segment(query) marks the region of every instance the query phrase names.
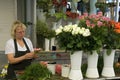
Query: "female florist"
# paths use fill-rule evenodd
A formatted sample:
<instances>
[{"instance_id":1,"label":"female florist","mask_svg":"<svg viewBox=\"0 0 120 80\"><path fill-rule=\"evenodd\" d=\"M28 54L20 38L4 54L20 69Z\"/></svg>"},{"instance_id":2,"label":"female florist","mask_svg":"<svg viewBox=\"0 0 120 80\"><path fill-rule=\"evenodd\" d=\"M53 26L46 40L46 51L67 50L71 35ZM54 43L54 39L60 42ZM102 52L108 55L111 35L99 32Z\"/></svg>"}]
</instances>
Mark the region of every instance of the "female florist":
<instances>
[{"instance_id":1,"label":"female florist","mask_svg":"<svg viewBox=\"0 0 120 80\"><path fill-rule=\"evenodd\" d=\"M69 79L74 79L79 80L83 79L83 75L88 78L98 78L102 76L103 77L115 77L115 72L113 67L114 65L114 57L116 49L119 49L120 47L120 23L114 21L109 18L102 15L102 12L98 12L98 14L92 14L84 13L83 15L79 16L79 23L77 24L70 24L63 26L61 25L56 31L56 39L60 48L63 49L67 50L71 52L70 57L71 65L71 69L69 75ZM85 73L84 75L81 69L82 58L82 54L85 54L86 52L87 58L87 68ZM100 73L97 67L99 65L98 62L99 57L102 53L103 59L103 63L104 65ZM111 62L106 63L105 64L106 60ZM107 59L105 56L106 53ZM108 72L109 70L109 74Z\"/></svg>"}]
</instances>

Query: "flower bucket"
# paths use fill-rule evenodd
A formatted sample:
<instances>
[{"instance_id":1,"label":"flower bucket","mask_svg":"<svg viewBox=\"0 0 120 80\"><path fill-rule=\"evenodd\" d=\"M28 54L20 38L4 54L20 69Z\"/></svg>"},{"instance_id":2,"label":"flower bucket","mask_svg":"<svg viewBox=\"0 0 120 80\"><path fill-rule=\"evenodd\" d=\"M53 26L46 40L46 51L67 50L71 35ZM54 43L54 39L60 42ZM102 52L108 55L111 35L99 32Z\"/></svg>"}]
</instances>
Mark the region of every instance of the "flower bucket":
<instances>
[{"instance_id":1,"label":"flower bucket","mask_svg":"<svg viewBox=\"0 0 120 80\"><path fill-rule=\"evenodd\" d=\"M55 46L55 38L51 38L51 42L50 45L51 43L50 47L52 51L53 50L53 46Z\"/></svg>"},{"instance_id":2,"label":"flower bucket","mask_svg":"<svg viewBox=\"0 0 120 80\"><path fill-rule=\"evenodd\" d=\"M98 59L98 54L96 50L94 50L92 54L88 54L88 67L86 73L86 77L89 78L99 78L99 75L97 67Z\"/></svg>"},{"instance_id":3,"label":"flower bucket","mask_svg":"<svg viewBox=\"0 0 120 80\"><path fill-rule=\"evenodd\" d=\"M45 51L49 51L50 44L50 40L46 38L45 39Z\"/></svg>"},{"instance_id":4,"label":"flower bucket","mask_svg":"<svg viewBox=\"0 0 120 80\"><path fill-rule=\"evenodd\" d=\"M69 79L75 80L79 80L83 79L83 76L81 70L81 69L82 55L83 51L75 51L74 53L70 55L71 64L71 68L69 76Z\"/></svg>"},{"instance_id":5,"label":"flower bucket","mask_svg":"<svg viewBox=\"0 0 120 80\"><path fill-rule=\"evenodd\" d=\"M62 72L61 76L64 77L68 77L70 72L70 66L68 65L62 65Z\"/></svg>"},{"instance_id":6,"label":"flower bucket","mask_svg":"<svg viewBox=\"0 0 120 80\"><path fill-rule=\"evenodd\" d=\"M107 50L108 49L104 50L103 57L104 62L104 66L102 72L102 76L105 77L114 77L115 75L114 69L113 66L114 62L115 50L112 50L110 55L107 55L107 51L106 53Z\"/></svg>"},{"instance_id":7,"label":"flower bucket","mask_svg":"<svg viewBox=\"0 0 120 80\"><path fill-rule=\"evenodd\" d=\"M55 73L55 65L57 64L47 64L47 68L51 71L54 76Z\"/></svg>"}]
</instances>

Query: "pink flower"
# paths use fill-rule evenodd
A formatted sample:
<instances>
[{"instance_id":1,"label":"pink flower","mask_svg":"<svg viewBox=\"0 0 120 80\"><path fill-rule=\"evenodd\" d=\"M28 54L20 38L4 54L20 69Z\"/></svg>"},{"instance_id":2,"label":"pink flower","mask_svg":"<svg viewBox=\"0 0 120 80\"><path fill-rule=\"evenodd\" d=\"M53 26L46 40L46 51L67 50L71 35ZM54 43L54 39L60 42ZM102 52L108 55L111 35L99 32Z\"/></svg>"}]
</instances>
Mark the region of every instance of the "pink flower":
<instances>
[{"instance_id":1,"label":"pink flower","mask_svg":"<svg viewBox=\"0 0 120 80\"><path fill-rule=\"evenodd\" d=\"M84 16L79 16L79 19L82 20L86 17Z\"/></svg>"},{"instance_id":2,"label":"pink flower","mask_svg":"<svg viewBox=\"0 0 120 80\"><path fill-rule=\"evenodd\" d=\"M86 24L89 28L90 26L90 21L88 20L86 20Z\"/></svg>"},{"instance_id":3,"label":"pink flower","mask_svg":"<svg viewBox=\"0 0 120 80\"><path fill-rule=\"evenodd\" d=\"M97 13L99 16L103 16L103 11L102 13L101 11Z\"/></svg>"},{"instance_id":4,"label":"pink flower","mask_svg":"<svg viewBox=\"0 0 120 80\"><path fill-rule=\"evenodd\" d=\"M83 13L83 14L86 18L88 15L88 13Z\"/></svg>"},{"instance_id":5,"label":"pink flower","mask_svg":"<svg viewBox=\"0 0 120 80\"><path fill-rule=\"evenodd\" d=\"M95 26L95 24L91 24L91 28L94 28Z\"/></svg>"},{"instance_id":6,"label":"pink flower","mask_svg":"<svg viewBox=\"0 0 120 80\"><path fill-rule=\"evenodd\" d=\"M99 21L97 21L97 26L99 27L103 25L103 22Z\"/></svg>"}]
</instances>

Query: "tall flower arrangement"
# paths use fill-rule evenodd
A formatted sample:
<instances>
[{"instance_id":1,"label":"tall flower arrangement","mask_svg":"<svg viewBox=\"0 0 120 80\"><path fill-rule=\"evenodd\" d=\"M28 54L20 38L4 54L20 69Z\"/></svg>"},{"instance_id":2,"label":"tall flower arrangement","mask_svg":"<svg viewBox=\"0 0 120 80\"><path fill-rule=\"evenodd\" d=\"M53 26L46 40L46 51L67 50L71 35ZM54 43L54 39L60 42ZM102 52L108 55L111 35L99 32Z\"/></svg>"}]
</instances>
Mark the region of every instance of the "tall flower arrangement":
<instances>
[{"instance_id":1,"label":"tall flower arrangement","mask_svg":"<svg viewBox=\"0 0 120 80\"><path fill-rule=\"evenodd\" d=\"M104 49L107 49L107 54L109 55L112 49L119 49L120 47L120 22L115 22L114 20L110 20L108 25L107 34L105 36L104 43L103 41L104 47Z\"/></svg>"},{"instance_id":2,"label":"tall flower arrangement","mask_svg":"<svg viewBox=\"0 0 120 80\"><path fill-rule=\"evenodd\" d=\"M72 25L67 25L63 27L64 26L60 26L56 31L56 37L58 44L61 48L65 48L64 49L73 51L78 50L83 50L83 45L87 42L83 41L92 34L91 33L89 29L82 27L80 27L76 24Z\"/></svg>"},{"instance_id":3,"label":"tall flower arrangement","mask_svg":"<svg viewBox=\"0 0 120 80\"><path fill-rule=\"evenodd\" d=\"M79 17L80 21L79 22L79 26L80 26L90 29L91 35L91 36L86 39L87 44L86 42L83 47L84 51L90 51L91 52L93 50L101 51L99 50L102 48L104 39L106 38L104 37L107 33L108 25L108 21L109 23L110 19L102 15L102 12L97 13L99 14L93 14L89 15L86 13L85 13Z\"/></svg>"}]
</instances>

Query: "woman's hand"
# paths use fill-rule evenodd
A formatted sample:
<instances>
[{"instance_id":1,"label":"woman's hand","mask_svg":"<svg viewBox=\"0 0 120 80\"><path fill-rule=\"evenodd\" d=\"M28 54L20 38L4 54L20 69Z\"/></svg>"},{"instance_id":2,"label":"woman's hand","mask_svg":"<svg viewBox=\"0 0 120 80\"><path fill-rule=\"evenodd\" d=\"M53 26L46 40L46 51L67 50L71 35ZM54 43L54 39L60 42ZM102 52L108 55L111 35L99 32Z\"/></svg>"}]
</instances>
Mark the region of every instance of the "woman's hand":
<instances>
[{"instance_id":1,"label":"woman's hand","mask_svg":"<svg viewBox=\"0 0 120 80\"><path fill-rule=\"evenodd\" d=\"M34 58L34 55L36 55L32 52L30 53L25 54L25 59L30 59Z\"/></svg>"}]
</instances>

